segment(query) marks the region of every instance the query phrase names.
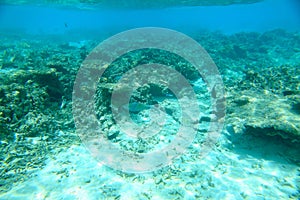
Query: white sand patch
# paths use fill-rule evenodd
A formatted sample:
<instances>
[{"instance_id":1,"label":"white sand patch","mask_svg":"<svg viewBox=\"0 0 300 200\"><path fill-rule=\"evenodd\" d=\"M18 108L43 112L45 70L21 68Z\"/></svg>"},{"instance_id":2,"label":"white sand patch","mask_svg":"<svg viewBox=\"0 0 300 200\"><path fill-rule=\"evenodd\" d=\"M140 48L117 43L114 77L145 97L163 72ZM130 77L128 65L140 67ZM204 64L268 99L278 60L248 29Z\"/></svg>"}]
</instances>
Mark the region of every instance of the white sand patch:
<instances>
[{"instance_id":1,"label":"white sand patch","mask_svg":"<svg viewBox=\"0 0 300 200\"><path fill-rule=\"evenodd\" d=\"M190 199L206 198L213 199L255 199L260 198L273 199L278 198L280 199L297 198L297 191L299 191L299 166L286 161L285 157L281 155L273 154L272 145L259 146L258 143L263 141L251 141L255 147L255 150L251 144L241 145L247 141L240 140L240 144L233 147L236 141L229 143L228 139L223 135L221 141L222 144L213 150L208 156L201 160L190 160L188 154L178 159L173 165L158 172L137 175L121 173L106 167L98 163L92 158L87 150L82 146L73 146L58 154L55 159L48 160L46 167L42 169L29 180L18 185L10 191L0 196L0 199L20 199L24 200L29 199L80 199L84 200L103 199L111 199L115 198L124 199Z\"/></svg>"}]
</instances>

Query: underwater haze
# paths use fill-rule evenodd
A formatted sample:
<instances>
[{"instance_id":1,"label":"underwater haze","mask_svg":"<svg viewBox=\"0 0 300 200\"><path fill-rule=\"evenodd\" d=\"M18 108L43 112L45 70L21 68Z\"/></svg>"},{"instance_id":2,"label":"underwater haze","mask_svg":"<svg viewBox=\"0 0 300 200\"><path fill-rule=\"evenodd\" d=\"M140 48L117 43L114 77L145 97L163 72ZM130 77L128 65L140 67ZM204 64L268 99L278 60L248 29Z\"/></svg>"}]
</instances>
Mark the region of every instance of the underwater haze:
<instances>
[{"instance_id":1,"label":"underwater haze","mask_svg":"<svg viewBox=\"0 0 300 200\"><path fill-rule=\"evenodd\" d=\"M35 1L25 0L15 1L5 0L0 2L0 199L144 199L300 199L300 3L296 0L193 0L149 1L135 0L119 1L99 0Z\"/></svg>"},{"instance_id":2,"label":"underwater haze","mask_svg":"<svg viewBox=\"0 0 300 200\"><path fill-rule=\"evenodd\" d=\"M149 26L156 27L164 27L186 32L202 29L206 29L214 31L220 31L224 33L249 32L254 31L261 32L279 28L290 30L292 31L299 30L300 24L300 18L299 14L300 6L296 0L290 0L286 1L280 0L266 0L261 2L253 4L238 4L227 6L214 5L210 6L178 7L170 7L162 9L157 8L143 9L124 9L120 8L116 9L111 8L83 9L77 8L76 4L65 9L63 5L55 4L49 4L49 8L45 5L38 6L30 4L13 6L9 4L5 4L1 6L0 19L1 30L12 29L19 29L28 33L43 34L66 34L74 31L78 35L90 31L100 31L101 34L104 31L110 34L133 28Z\"/></svg>"}]
</instances>

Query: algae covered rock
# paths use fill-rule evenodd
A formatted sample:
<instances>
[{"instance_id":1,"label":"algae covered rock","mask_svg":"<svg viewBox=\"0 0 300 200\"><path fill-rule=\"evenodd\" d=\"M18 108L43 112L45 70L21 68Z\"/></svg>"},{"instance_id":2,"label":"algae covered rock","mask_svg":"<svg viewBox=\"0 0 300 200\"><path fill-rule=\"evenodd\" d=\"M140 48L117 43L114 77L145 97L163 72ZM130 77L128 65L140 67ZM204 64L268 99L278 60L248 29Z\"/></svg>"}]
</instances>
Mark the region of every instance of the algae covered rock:
<instances>
[{"instance_id":1,"label":"algae covered rock","mask_svg":"<svg viewBox=\"0 0 300 200\"><path fill-rule=\"evenodd\" d=\"M79 67L76 62L71 66L75 67L71 69L67 56L58 53L56 44L50 45L53 52L56 52L51 55L48 45L42 46L37 41L23 42L12 40L2 40L0 47L3 51L0 51L0 149L1 153L0 172L0 192L8 190L12 187L14 183L22 181L29 177L31 173L38 169L42 168L46 159L57 146L62 145L66 146L77 141L74 135L64 133L74 129L71 112L71 108L68 98L72 94L66 93L72 89L72 73ZM80 50L75 50L79 54Z\"/></svg>"},{"instance_id":2,"label":"algae covered rock","mask_svg":"<svg viewBox=\"0 0 300 200\"><path fill-rule=\"evenodd\" d=\"M47 129L50 118L42 116L49 114L49 108L58 107L62 100L62 87L55 71L51 69L49 70L43 70L37 71L31 70L27 71L23 70L15 70L5 71L0 73L0 79L2 84L0 87L1 98L0 105L0 119L5 123L1 123L1 139L12 139L11 134L14 132L18 132L25 135L32 136L38 135L42 131L38 129ZM25 124L20 123L24 120ZM31 126L27 124L31 122Z\"/></svg>"},{"instance_id":3,"label":"algae covered rock","mask_svg":"<svg viewBox=\"0 0 300 200\"><path fill-rule=\"evenodd\" d=\"M228 99L229 106L227 118L227 122L232 125L233 131L236 133L246 133L260 135L271 135L269 136L279 135L283 138L293 141L300 141L300 116L297 112L297 105L294 100L284 97L273 94L267 91L262 92L247 90L242 92L237 93L235 92L231 93Z\"/></svg>"},{"instance_id":4,"label":"algae covered rock","mask_svg":"<svg viewBox=\"0 0 300 200\"><path fill-rule=\"evenodd\" d=\"M230 125L228 127L232 132L239 133L246 133L260 135L279 136L290 141L300 141L300 127L299 102L300 92L299 88L300 78L299 79L300 69L299 64L288 65L271 66L256 66L246 67L239 71L244 73L234 80L233 77L237 74L228 75L232 78L225 79L225 83L227 87L228 94L227 101L227 121ZM273 33L268 35L273 37ZM268 37L266 33L264 37ZM292 59L290 62L294 62Z\"/></svg>"}]
</instances>

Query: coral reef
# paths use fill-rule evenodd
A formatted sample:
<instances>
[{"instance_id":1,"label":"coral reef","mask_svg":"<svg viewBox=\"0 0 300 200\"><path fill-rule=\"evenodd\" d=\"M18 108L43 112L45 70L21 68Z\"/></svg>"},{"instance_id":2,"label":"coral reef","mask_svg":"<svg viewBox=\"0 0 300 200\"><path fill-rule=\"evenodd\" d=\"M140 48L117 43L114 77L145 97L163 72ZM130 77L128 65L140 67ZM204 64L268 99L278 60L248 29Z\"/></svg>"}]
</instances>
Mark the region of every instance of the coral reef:
<instances>
[{"instance_id":1,"label":"coral reef","mask_svg":"<svg viewBox=\"0 0 300 200\"><path fill-rule=\"evenodd\" d=\"M288 33L282 30L274 30L263 34L255 33L241 33L226 37L221 34L204 34L200 36L194 36L208 51L221 71L227 94L227 109L226 124L234 133L245 133L267 135L279 135L290 141L299 142L300 138L299 120L300 120L299 112L300 78L300 65L299 63L300 53L298 48L300 44L300 35L297 33Z\"/></svg>"},{"instance_id":2,"label":"coral reef","mask_svg":"<svg viewBox=\"0 0 300 200\"><path fill-rule=\"evenodd\" d=\"M229 129L232 129L233 133L242 133L260 135L271 135L269 136L279 135L283 138L290 140L290 141L299 142L300 128L300 119L299 114L295 105L299 105L294 103L292 99L281 97L267 91L262 92L258 92L249 90L246 90L242 92L233 92L229 94L228 101L229 106L228 107L227 121Z\"/></svg>"},{"instance_id":3,"label":"coral reef","mask_svg":"<svg viewBox=\"0 0 300 200\"><path fill-rule=\"evenodd\" d=\"M74 133L74 123L72 118L70 101L72 88L76 70L79 66L77 57L72 57L74 68L69 65L71 54L61 55L58 51L62 49L58 45L54 46L41 45L39 40L35 41L34 39L18 42L11 39L2 41L0 60L0 123L1 156L0 169L1 178L0 183L0 191L4 191L10 189L13 183L23 180L36 170L41 168L44 164L45 159L61 150L56 148L58 146L65 147L73 143L77 143L78 139ZM79 58L83 50L79 48L78 56Z\"/></svg>"},{"instance_id":4,"label":"coral reef","mask_svg":"<svg viewBox=\"0 0 300 200\"><path fill-rule=\"evenodd\" d=\"M85 57L100 41L82 41L76 42L34 38L16 38L5 35L0 39L0 147L1 154L0 169L0 191L4 192L11 189L14 182L20 183L29 177L35 170L43 168L46 159L74 144L79 144L79 139L75 134L75 129L72 116L71 101L73 85L77 71ZM275 30L264 33L241 33L229 36L218 33L205 32L191 34L208 52L216 63L222 75L227 95L227 103L226 128L228 132L245 137L267 136L266 141L276 137L290 144L298 143L300 139L300 99L299 95L300 69L300 37L299 33L290 33L280 30ZM114 121L109 109L111 91L115 83L119 81L123 73L135 66L150 63L159 63L172 66L187 78L197 94L197 98L202 102L199 106L203 113L200 122L204 125L198 128L198 135L194 144L201 144L209 122L214 120L213 111L209 108L208 93L204 83L197 72L193 71L191 66L182 59L171 54L165 54L160 51L145 50L133 52L114 62L99 81L95 99L98 117L109 140L120 144L122 148L139 152L146 152L152 150L155 145L162 145L176 134L169 130L164 132L160 137L152 137L149 143L139 140L127 140L114 128ZM178 125L180 113L176 99L172 93L163 85L148 84L133 92L129 108L133 119L138 123L147 121L149 108L159 102L163 105L168 115L168 120ZM162 177L155 179L159 187L165 185L169 181ZM176 196L175 191L170 189L170 197ZM213 187L208 180L207 188Z\"/></svg>"},{"instance_id":5,"label":"coral reef","mask_svg":"<svg viewBox=\"0 0 300 200\"><path fill-rule=\"evenodd\" d=\"M277 67L267 67L254 70L245 70L242 80L228 92L228 113L227 117L228 121L233 127L237 133L243 132L256 134L279 135L284 138L299 142L300 129L299 104L300 98L299 81L300 67L291 65L284 65Z\"/></svg>"}]
</instances>

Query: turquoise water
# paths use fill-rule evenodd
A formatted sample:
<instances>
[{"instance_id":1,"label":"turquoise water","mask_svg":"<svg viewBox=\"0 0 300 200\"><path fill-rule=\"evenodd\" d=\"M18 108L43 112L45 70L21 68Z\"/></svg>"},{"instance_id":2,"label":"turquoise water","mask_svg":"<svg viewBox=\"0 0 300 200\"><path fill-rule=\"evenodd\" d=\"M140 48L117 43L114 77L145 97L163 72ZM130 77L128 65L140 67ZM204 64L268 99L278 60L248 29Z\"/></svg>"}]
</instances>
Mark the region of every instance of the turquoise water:
<instances>
[{"instance_id":1,"label":"turquoise water","mask_svg":"<svg viewBox=\"0 0 300 200\"><path fill-rule=\"evenodd\" d=\"M174 1L151 2L143 1L102 2L92 1L37 2L33 1L5 1L0 4L0 194L0 199L181 199L300 199L300 5L296 0L234 1Z\"/></svg>"}]
</instances>

